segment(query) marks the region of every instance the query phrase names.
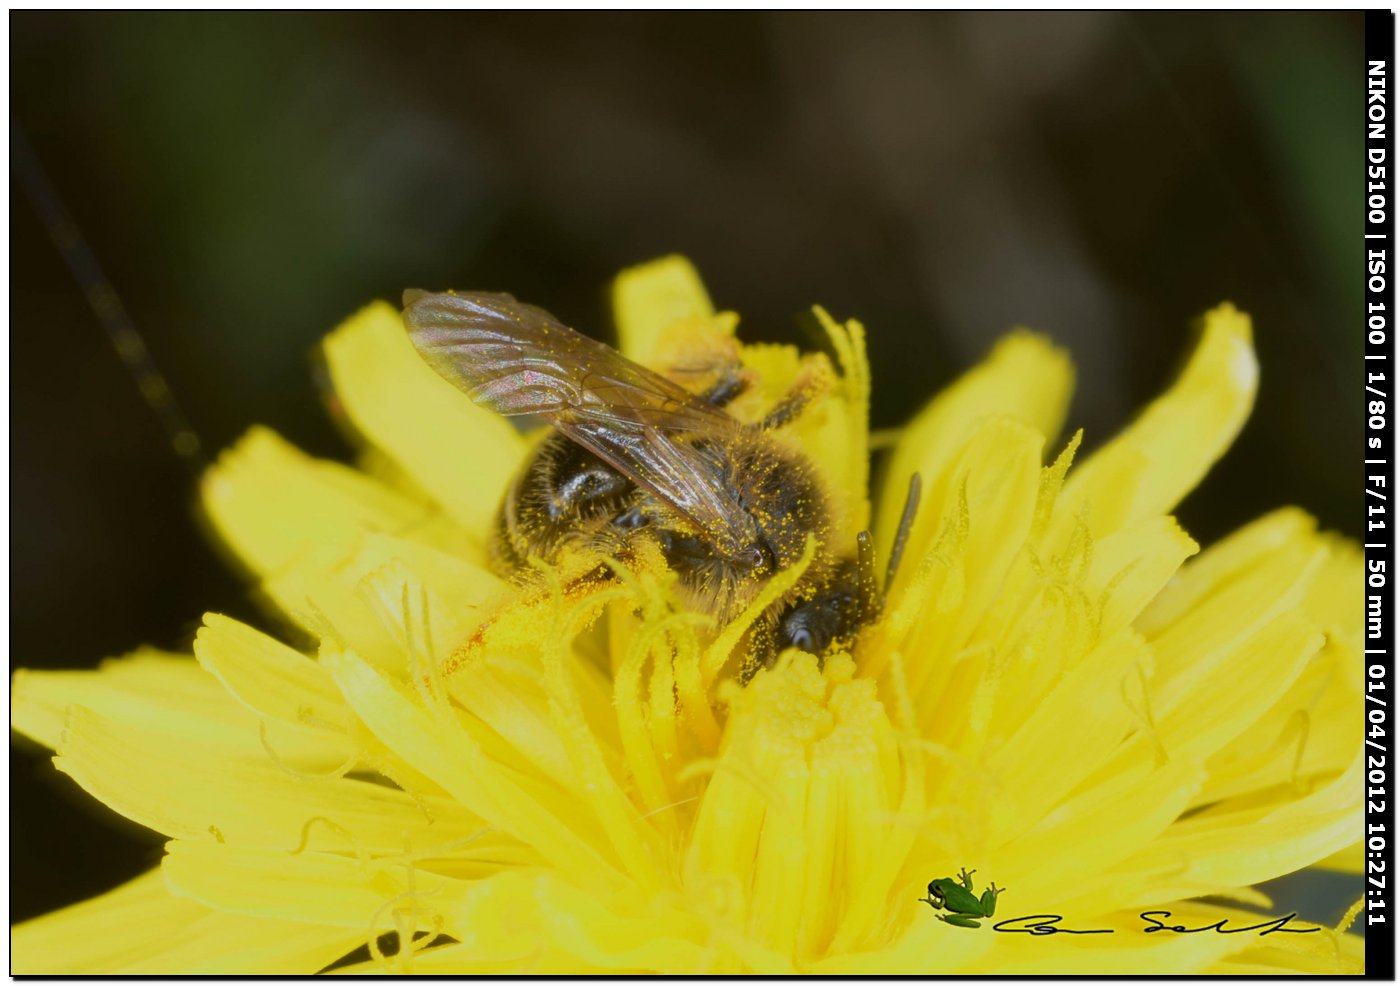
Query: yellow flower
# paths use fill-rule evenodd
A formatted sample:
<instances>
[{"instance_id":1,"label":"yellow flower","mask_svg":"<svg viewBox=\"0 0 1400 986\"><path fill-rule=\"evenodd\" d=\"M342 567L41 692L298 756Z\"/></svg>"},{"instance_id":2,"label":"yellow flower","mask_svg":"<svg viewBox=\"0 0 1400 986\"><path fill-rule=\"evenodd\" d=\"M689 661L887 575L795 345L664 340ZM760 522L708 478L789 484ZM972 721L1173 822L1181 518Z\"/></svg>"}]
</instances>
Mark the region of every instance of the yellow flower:
<instances>
[{"instance_id":1,"label":"yellow flower","mask_svg":"<svg viewBox=\"0 0 1400 986\"><path fill-rule=\"evenodd\" d=\"M924 496L882 618L864 631L854 651L817 659L791 650L741 689L732 679L732 652L753 612L720 629L678 610L666 574L644 564L593 594L519 592L488 571L485 547L503 491L531 446L510 424L477 407L418 360L392 307L377 303L348 320L324 346L342 414L366 442L360 470L312 459L256 428L205 477L201 492L209 519L271 605L294 623L279 639L210 613L189 657L143 650L88 672L17 672L11 697L14 727L56 751L56 766L108 807L170 838L159 869L96 899L16 927L11 938L15 973L313 973L353 953L351 968L443 973L1019 973L1360 972L1361 938L1331 928L1305 934L1148 933L1140 911L1171 911L1169 924L1245 926L1263 919L1226 903L1269 906L1253 885L1321 862L1353 867L1361 824L1360 552L1290 508L1265 516L1203 552L1168 514L1233 440L1252 403L1257 378L1247 318L1226 304L1206 315L1204 334L1180 379L1117 438L1072 466L1081 438L1058 439L1072 380L1068 357L1040 337L1018 331L927 407L899 437L872 517L866 494L868 376L862 327L817 313L836 360L771 345L741 348L761 387L735 414L756 414L804 373L830 376L830 393L786 431L809 452L833 493L842 539L869 525L887 555L911 471L924 477ZM733 337L737 317L715 311L688 263L674 257L624 273L613 291L622 351L654 366ZM1047 913L1102 935L1011 934L939 921L924 888L965 868L1003 889L994 918Z\"/></svg>"}]
</instances>

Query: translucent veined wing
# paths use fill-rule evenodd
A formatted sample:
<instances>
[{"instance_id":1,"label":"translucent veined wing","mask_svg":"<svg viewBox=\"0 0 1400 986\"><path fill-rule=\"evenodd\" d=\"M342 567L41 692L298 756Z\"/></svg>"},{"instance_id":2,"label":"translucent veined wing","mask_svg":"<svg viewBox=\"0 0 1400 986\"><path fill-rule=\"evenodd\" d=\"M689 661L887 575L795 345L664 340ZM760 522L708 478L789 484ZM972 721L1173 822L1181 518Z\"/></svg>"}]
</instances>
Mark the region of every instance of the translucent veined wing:
<instances>
[{"instance_id":1,"label":"translucent veined wing","mask_svg":"<svg viewBox=\"0 0 1400 986\"><path fill-rule=\"evenodd\" d=\"M733 554L752 542L754 522L740 504L722 458L712 453L741 424L666 378L629 360L608 346L566 327L547 312L501 293L436 294L406 291L404 319L412 344L431 367L481 405L505 415L539 415L689 519L725 553Z\"/></svg>"}]
</instances>

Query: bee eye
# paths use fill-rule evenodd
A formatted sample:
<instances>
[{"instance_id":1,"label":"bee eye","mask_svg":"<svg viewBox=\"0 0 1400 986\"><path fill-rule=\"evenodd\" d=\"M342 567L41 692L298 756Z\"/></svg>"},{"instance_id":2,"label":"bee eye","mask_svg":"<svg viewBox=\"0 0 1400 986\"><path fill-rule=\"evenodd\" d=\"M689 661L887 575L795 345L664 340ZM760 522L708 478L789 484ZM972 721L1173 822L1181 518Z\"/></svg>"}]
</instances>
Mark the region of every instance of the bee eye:
<instances>
[{"instance_id":1,"label":"bee eye","mask_svg":"<svg viewBox=\"0 0 1400 986\"><path fill-rule=\"evenodd\" d=\"M809 653L814 652L816 648L814 636L806 628L800 628L793 632L790 639L792 646Z\"/></svg>"}]
</instances>

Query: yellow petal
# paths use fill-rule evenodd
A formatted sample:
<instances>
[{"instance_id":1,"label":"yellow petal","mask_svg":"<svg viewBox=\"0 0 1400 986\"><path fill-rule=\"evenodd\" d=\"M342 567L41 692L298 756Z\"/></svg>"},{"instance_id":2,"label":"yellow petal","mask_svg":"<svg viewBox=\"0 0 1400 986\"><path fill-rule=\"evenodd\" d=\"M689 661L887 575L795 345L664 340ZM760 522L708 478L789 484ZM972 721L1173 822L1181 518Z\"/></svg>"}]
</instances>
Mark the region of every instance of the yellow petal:
<instances>
[{"instance_id":1,"label":"yellow petal","mask_svg":"<svg viewBox=\"0 0 1400 986\"><path fill-rule=\"evenodd\" d=\"M1089 881L1085 890L1116 907L1210 894L1213 890L1259 883L1305 867L1346 847L1356 839L1361 804L1363 751L1359 751L1349 770L1305 797L1275 803L1255 810L1209 812L1180 820L1150 846L1122 864L1108 886L1096 887L1097 881Z\"/></svg>"},{"instance_id":2,"label":"yellow petal","mask_svg":"<svg viewBox=\"0 0 1400 986\"><path fill-rule=\"evenodd\" d=\"M596 849L609 841L576 807L576 801L566 793L503 767L482 749L481 740L456 722L430 713L352 652L328 652L321 656L359 717L388 746L496 828L536 848L547 860L567 873L581 874L586 881L608 880L615 871Z\"/></svg>"},{"instance_id":3,"label":"yellow petal","mask_svg":"<svg viewBox=\"0 0 1400 986\"><path fill-rule=\"evenodd\" d=\"M1163 694L1167 690L1154 687L1153 704L1161 743L1170 755L1192 758L1208 755L1241 733L1285 693L1323 643L1310 624L1295 613L1283 613L1238 645L1210 652L1193 668L1189 690L1183 689L1176 698Z\"/></svg>"},{"instance_id":4,"label":"yellow petal","mask_svg":"<svg viewBox=\"0 0 1400 986\"><path fill-rule=\"evenodd\" d=\"M1193 764L1177 761L1153 770L1151 762L1139 757L1139 764L1118 773L1109 781L1087 788L1059 807L1027 833L997 850L995 867L987 871L1003 875L1008 887L1016 887L1024 899L1065 908L1062 913L1072 913L1086 904L1079 892L1089 874L1109 871L1149 845L1159 845L1161 835L1186 806L1201 782L1202 772Z\"/></svg>"},{"instance_id":5,"label":"yellow petal","mask_svg":"<svg viewBox=\"0 0 1400 986\"><path fill-rule=\"evenodd\" d=\"M293 853L251 849L214 843L179 840L167 844L162 870L172 891L219 910L267 918L304 921L357 929L366 937L371 932L395 930L405 919L418 930L439 929L455 935L458 927L445 925L470 883L443 877L411 862L409 858L361 860L350 856L313 852ZM429 847L412 847L415 854Z\"/></svg>"},{"instance_id":6,"label":"yellow petal","mask_svg":"<svg viewBox=\"0 0 1400 986\"><path fill-rule=\"evenodd\" d=\"M201 480L202 507L227 547L257 576L280 569L313 545L344 542L366 531L384 531L470 552L475 551L468 539L428 506L401 494L358 471L337 463L308 457L266 428L254 428L222 456Z\"/></svg>"},{"instance_id":7,"label":"yellow petal","mask_svg":"<svg viewBox=\"0 0 1400 986\"><path fill-rule=\"evenodd\" d=\"M1295 610L1325 557L1325 550L1312 538L1291 539L1276 550L1250 558L1248 564L1232 571L1227 577L1210 578L1208 594L1196 587L1203 580L1193 565L1188 565L1174 586L1176 593L1159 596L1157 602L1179 613L1168 623L1163 623L1157 604L1146 612L1137 624L1160 657L1160 674L1154 685L1162 702L1176 703L1195 690L1224 652L1240 644L1282 614L1291 613L1306 622ZM1190 609L1176 609L1175 600L1189 591L1195 597Z\"/></svg>"},{"instance_id":8,"label":"yellow petal","mask_svg":"<svg viewBox=\"0 0 1400 986\"><path fill-rule=\"evenodd\" d=\"M509 872L481 881L468 892L455 914L458 942L416 953L405 962L395 957L386 962L370 961L335 971L345 974L400 972L427 975L520 975L544 976L641 973L688 974L744 971L730 953L721 929L714 929L709 942L702 921L664 901L643 899L634 895L612 898L601 895L596 888L580 888L564 883L545 872Z\"/></svg>"},{"instance_id":9,"label":"yellow petal","mask_svg":"<svg viewBox=\"0 0 1400 986\"><path fill-rule=\"evenodd\" d=\"M1176 733L1173 745L1198 743L1219 725L1206 708L1225 712L1245 729L1209 755L1210 779L1199 795L1199 805L1286 785L1325 780L1346 768L1361 740L1358 613L1351 612L1349 633L1339 621L1343 616L1328 599L1336 583L1356 582L1360 575L1359 558L1332 538L1314 534L1311 518L1290 508L1269 514L1223 539L1187 565L1142 614L1136 624L1156 643L1162 671L1152 685L1164 729ZM1325 613L1332 627L1324 639L1313 612ZM1272 644L1261 635L1274 623Z\"/></svg>"},{"instance_id":10,"label":"yellow petal","mask_svg":"<svg viewBox=\"0 0 1400 986\"><path fill-rule=\"evenodd\" d=\"M15 672L11 695L13 727L51 749L58 749L69 707L83 705L111 722L166 736L168 742L192 741L207 747L211 754L239 759L265 760L267 755L260 742L258 718L242 706L190 657L144 649L123 657L104 661L97 670L48 672L23 670ZM344 759L343 745L276 724L267 729L266 738L286 761L306 769L324 769Z\"/></svg>"},{"instance_id":11,"label":"yellow petal","mask_svg":"<svg viewBox=\"0 0 1400 986\"><path fill-rule=\"evenodd\" d=\"M504 583L476 564L417 543L383 534L365 534L349 544L321 544L268 579L262 588L274 602L312 633L355 649L377 666L406 675L414 656L412 641L404 636L404 629L418 621L411 611L422 611L423 601L416 592L405 598L406 572L445 603L432 608L441 616L450 616L459 635L462 627L475 625L474 614L486 614L489 600L505 590ZM437 620L435 643L444 659L457 642L444 619Z\"/></svg>"},{"instance_id":12,"label":"yellow petal","mask_svg":"<svg viewBox=\"0 0 1400 986\"><path fill-rule=\"evenodd\" d=\"M1325 563L1328 548L1291 514L1283 512L1262 519L1219 543L1186 568L1137 621L1158 658L1158 671L1152 682L1152 704L1166 748L1177 756L1209 755L1244 732L1282 698L1323 644L1323 636L1299 607Z\"/></svg>"},{"instance_id":13,"label":"yellow petal","mask_svg":"<svg viewBox=\"0 0 1400 986\"><path fill-rule=\"evenodd\" d=\"M245 733L250 720L190 658L146 647L126 656L104 660L98 670L50 671L17 670L12 678L11 727L51 750L58 747L68 706L79 702L99 709L114 719L148 723L153 716L179 729L188 728L207 735L226 736L231 718L234 730ZM178 696L171 708L166 709L165 695ZM193 711L185 712L186 705L193 705Z\"/></svg>"},{"instance_id":14,"label":"yellow petal","mask_svg":"<svg viewBox=\"0 0 1400 986\"><path fill-rule=\"evenodd\" d=\"M1234 976L1249 975L1272 978L1300 974L1317 976L1362 975L1366 970L1365 940L1360 934L1327 935L1311 949L1300 947L1293 935L1288 937L1296 943L1288 947L1278 941L1280 934L1250 943L1250 947L1201 970L1204 976ZM1240 914L1236 926L1253 923L1247 914ZM1300 941L1309 942L1321 939L1324 935L1309 935Z\"/></svg>"},{"instance_id":15,"label":"yellow petal","mask_svg":"<svg viewBox=\"0 0 1400 986\"><path fill-rule=\"evenodd\" d=\"M79 976L118 975L310 975L362 944L363 935L338 928L299 922L277 921L221 912L171 894L159 870L154 870L102 895L11 928L11 974Z\"/></svg>"},{"instance_id":16,"label":"yellow petal","mask_svg":"<svg viewBox=\"0 0 1400 986\"><path fill-rule=\"evenodd\" d=\"M619 351L628 358L644 365L654 365L655 352L662 332L674 323L685 320L709 319L714 313L709 297L693 265L684 257L672 255L624 270L614 281L612 291L612 306L619 339Z\"/></svg>"},{"instance_id":17,"label":"yellow petal","mask_svg":"<svg viewBox=\"0 0 1400 986\"><path fill-rule=\"evenodd\" d=\"M1150 659L1150 652L1141 638L1126 630L1098 647L1074 667L1065 672L1031 710L1020 726L986 762L1000 795L1015 804L1017 810L995 815L990 837L997 841L1010 835L1006 826L1033 827L1049 814L1054 807L1117 751L1115 746L1104 741L1105 737L1126 735L1138 720L1124 694L1132 688L1137 667ZM1046 769L1044 753L1046 737L1054 737L1054 769Z\"/></svg>"},{"instance_id":18,"label":"yellow petal","mask_svg":"<svg viewBox=\"0 0 1400 986\"><path fill-rule=\"evenodd\" d=\"M520 466L527 443L505 419L479 407L428 367L412 348L396 309L380 301L358 312L327 338L324 347L336 392L351 423L437 501L444 511L469 531L481 545L486 544L500 502L510 478Z\"/></svg>"},{"instance_id":19,"label":"yellow petal","mask_svg":"<svg viewBox=\"0 0 1400 986\"><path fill-rule=\"evenodd\" d=\"M801 963L822 955L840 933L856 944L882 934L891 881L911 843L910 819L896 818L904 786L897 740L871 679L854 677L854 664L847 656L832 656L820 671L814 658L789 652L772 668L761 671L735 701L721 758L700 802L687 860L687 890L698 897L715 884L729 882L747 894L749 935L759 944L778 952L792 951ZM885 849L899 847L895 860L887 859Z\"/></svg>"},{"instance_id":20,"label":"yellow petal","mask_svg":"<svg viewBox=\"0 0 1400 986\"><path fill-rule=\"evenodd\" d=\"M483 881L469 891L453 914L459 943L413 970L420 972L447 972L448 965L472 967L494 962L516 962L509 971L527 972L540 951L566 958L561 971L587 970L686 973L710 972L717 949L700 944L706 930L700 919L661 900L647 900L636 893L612 898L595 887L576 887L545 872L507 872Z\"/></svg>"},{"instance_id":21,"label":"yellow petal","mask_svg":"<svg viewBox=\"0 0 1400 986\"><path fill-rule=\"evenodd\" d=\"M1201 634L1200 654L1190 653L1190 670L1172 675L1165 673L1170 667L1186 663L1186 657L1158 647L1159 671L1147 685L1145 698L1138 690L1131 693L1143 725L1163 756L1199 762L1250 732L1288 692L1321 646L1321 637L1297 611L1285 611L1255 622L1255 615L1237 604L1243 630L1237 638L1223 641ZM1259 746L1278 773L1284 775L1293 765L1293 747L1280 745L1267 729L1259 732ZM1123 768L1131 750L1124 746L1095 772L1098 780L1114 777ZM1199 793L1192 804L1204 805L1233 790L1215 787L1215 794Z\"/></svg>"},{"instance_id":22,"label":"yellow petal","mask_svg":"<svg viewBox=\"0 0 1400 986\"><path fill-rule=\"evenodd\" d=\"M1357 874L1364 872L1365 868L1364 845L1359 839L1353 844L1318 861L1313 865L1318 868L1340 873Z\"/></svg>"},{"instance_id":23,"label":"yellow petal","mask_svg":"<svg viewBox=\"0 0 1400 986\"><path fill-rule=\"evenodd\" d=\"M1184 562L1199 550L1197 543L1171 517L1157 515L1095 541L1086 585L1090 590L1105 590L1097 631L1101 637L1107 637L1133 622L1173 579Z\"/></svg>"},{"instance_id":24,"label":"yellow petal","mask_svg":"<svg viewBox=\"0 0 1400 986\"><path fill-rule=\"evenodd\" d=\"M201 666L212 674L231 694L256 713L285 722L343 736L348 725L345 704L331 679L316 661L238 621L219 614L209 613L196 637L194 651Z\"/></svg>"},{"instance_id":25,"label":"yellow petal","mask_svg":"<svg viewBox=\"0 0 1400 986\"><path fill-rule=\"evenodd\" d=\"M1040 432L1011 417L984 420L947 467L927 485L925 501L908 540L905 559L889 596L896 626L905 619L905 610L917 614L901 651L910 655L910 686L922 719L952 729L962 722L962 706L955 718L933 710L941 704L957 705L966 697L945 690L957 656L975 641L978 628L998 604L1007 578L1031 527L1039 479L1042 438ZM934 572L945 577L940 587L928 580ZM928 735L939 742L937 729Z\"/></svg>"},{"instance_id":26,"label":"yellow petal","mask_svg":"<svg viewBox=\"0 0 1400 986\"><path fill-rule=\"evenodd\" d=\"M543 978L571 977L613 973L618 971L587 966L571 954L536 943L523 949L520 955L501 960L475 961L468 950L453 944L427 949L402 959L397 955L381 960L373 959L336 968L327 974L351 976L392 973L445 977L500 977L509 976ZM631 973L644 970L625 970Z\"/></svg>"},{"instance_id":27,"label":"yellow petal","mask_svg":"<svg viewBox=\"0 0 1400 986\"><path fill-rule=\"evenodd\" d=\"M265 753L260 759L238 759L189 738L173 743L169 735L133 724L114 722L80 706L73 706L55 765L108 807L145 826L172 837L292 851L305 841L313 849L402 851L406 832L421 844L475 831L482 823L456 803L427 795L416 796L375 783L334 775L296 774Z\"/></svg>"},{"instance_id":28,"label":"yellow petal","mask_svg":"<svg viewBox=\"0 0 1400 986\"><path fill-rule=\"evenodd\" d=\"M1206 314L1204 334L1184 371L1167 392L1147 407L1134 423L1069 474L1062 498L1072 514L1087 508L1090 529L1096 536L1148 516L1170 511L1204 476L1237 435L1252 407L1258 376L1248 317L1226 303Z\"/></svg>"},{"instance_id":29,"label":"yellow petal","mask_svg":"<svg viewBox=\"0 0 1400 986\"><path fill-rule=\"evenodd\" d=\"M1211 781L1200 793L1201 805L1286 786L1302 790L1345 769L1363 739L1362 697L1359 692L1358 656L1339 643L1339 638L1331 638L1269 711L1258 718L1252 726L1210 757Z\"/></svg>"},{"instance_id":30,"label":"yellow petal","mask_svg":"<svg viewBox=\"0 0 1400 986\"><path fill-rule=\"evenodd\" d=\"M1073 382L1073 369L1066 354L1040 336L1021 330L1001 340L982 364L968 372L934 398L905 429L886 470L876 512L876 544L880 558L887 558L913 472L921 475L926 490L939 480L981 420L993 415L1016 416L1038 431L1045 440L1052 440L1061 427Z\"/></svg>"},{"instance_id":31,"label":"yellow petal","mask_svg":"<svg viewBox=\"0 0 1400 986\"><path fill-rule=\"evenodd\" d=\"M1364 560L1360 546L1350 539L1324 532L1319 536L1329 553L1323 567L1311 585L1303 603L1310 616L1332 637L1336 637L1349 653L1358 654L1363 646L1363 621L1355 606L1354 587L1361 579L1364 571Z\"/></svg>"},{"instance_id":32,"label":"yellow petal","mask_svg":"<svg viewBox=\"0 0 1400 986\"><path fill-rule=\"evenodd\" d=\"M1136 622L1138 629L1149 636L1164 632L1193 609L1247 576L1257 578L1260 571L1298 565L1304 558L1303 551L1309 559L1316 545L1312 544L1313 520L1301 511L1286 507L1260 517L1211 545L1182 570L1181 574L1160 592ZM1255 589L1260 600L1269 600L1264 585Z\"/></svg>"},{"instance_id":33,"label":"yellow petal","mask_svg":"<svg viewBox=\"0 0 1400 986\"><path fill-rule=\"evenodd\" d=\"M805 971L818 976L867 976L878 977L934 970L941 974L978 970L984 957L996 947L998 935L972 933L937 920L930 913L920 914L916 916L892 944L883 948L835 953L817 962ZM926 909L914 898L913 906ZM996 972L995 966L989 966L984 971Z\"/></svg>"}]
</instances>

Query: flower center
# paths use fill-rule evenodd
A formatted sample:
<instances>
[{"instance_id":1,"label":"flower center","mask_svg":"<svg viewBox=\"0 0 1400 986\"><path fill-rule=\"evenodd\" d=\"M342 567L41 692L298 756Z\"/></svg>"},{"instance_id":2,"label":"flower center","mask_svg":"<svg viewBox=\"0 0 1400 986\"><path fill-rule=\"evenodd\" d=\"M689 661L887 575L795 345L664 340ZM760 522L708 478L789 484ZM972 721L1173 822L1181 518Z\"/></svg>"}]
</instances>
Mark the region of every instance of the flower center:
<instances>
[{"instance_id":1,"label":"flower center","mask_svg":"<svg viewBox=\"0 0 1400 986\"><path fill-rule=\"evenodd\" d=\"M761 672L734 698L724 742L699 808L686 862L687 888L701 898L714 899L716 886L729 887L725 915L755 941L804 961L823 955L837 938L859 940L876 931L885 910L885 895L902 854L889 838L904 787L900 753L893 727L870 679L854 678L854 663L846 654L831 656L821 669L813 656L789 650L772 669Z\"/></svg>"}]
</instances>

